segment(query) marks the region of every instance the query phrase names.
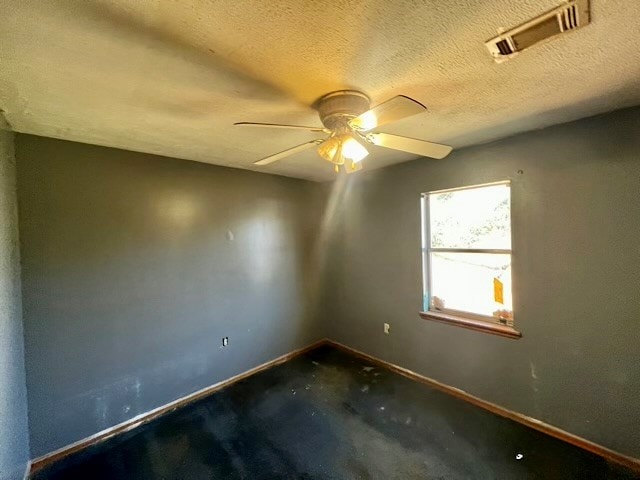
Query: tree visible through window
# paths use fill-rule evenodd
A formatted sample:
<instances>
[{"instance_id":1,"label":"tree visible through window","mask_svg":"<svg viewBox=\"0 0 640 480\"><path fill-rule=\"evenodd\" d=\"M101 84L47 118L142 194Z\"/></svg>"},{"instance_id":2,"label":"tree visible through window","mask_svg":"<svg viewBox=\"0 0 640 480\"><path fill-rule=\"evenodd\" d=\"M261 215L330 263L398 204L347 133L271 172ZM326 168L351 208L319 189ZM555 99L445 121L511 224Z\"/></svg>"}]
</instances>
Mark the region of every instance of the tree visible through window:
<instances>
[{"instance_id":1,"label":"tree visible through window","mask_svg":"<svg viewBox=\"0 0 640 480\"><path fill-rule=\"evenodd\" d=\"M423 251L424 275L424 309L432 311L509 325L513 324L511 288L511 241L510 186L509 182L429 193L423 195Z\"/></svg>"}]
</instances>

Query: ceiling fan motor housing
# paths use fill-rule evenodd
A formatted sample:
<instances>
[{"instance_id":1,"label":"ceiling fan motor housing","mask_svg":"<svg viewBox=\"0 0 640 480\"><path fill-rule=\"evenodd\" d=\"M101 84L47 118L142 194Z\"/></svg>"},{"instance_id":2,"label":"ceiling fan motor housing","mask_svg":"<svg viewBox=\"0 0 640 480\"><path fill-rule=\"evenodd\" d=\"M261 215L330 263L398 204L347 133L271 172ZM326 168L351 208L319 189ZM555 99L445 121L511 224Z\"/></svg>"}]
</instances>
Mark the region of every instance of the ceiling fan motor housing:
<instances>
[{"instance_id":1,"label":"ceiling fan motor housing","mask_svg":"<svg viewBox=\"0 0 640 480\"><path fill-rule=\"evenodd\" d=\"M330 93L320 98L317 103L317 108L321 120L324 126L331 130L341 130L348 129L347 122L370 109L370 98L361 92L352 90L343 90Z\"/></svg>"}]
</instances>

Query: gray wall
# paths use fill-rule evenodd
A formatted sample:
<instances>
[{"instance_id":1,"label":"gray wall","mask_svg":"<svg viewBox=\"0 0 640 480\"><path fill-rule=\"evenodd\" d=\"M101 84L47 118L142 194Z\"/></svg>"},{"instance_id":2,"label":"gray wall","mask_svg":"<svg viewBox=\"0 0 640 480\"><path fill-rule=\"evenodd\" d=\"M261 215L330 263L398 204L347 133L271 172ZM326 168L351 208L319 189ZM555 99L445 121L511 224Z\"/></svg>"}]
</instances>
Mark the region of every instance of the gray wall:
<instances>
[{"instance_id":1,"label":"gray wall","mask_svg":"<svg viewBox=\"0 0 640 480\"><path fill-rule=\"evenodd\" d=\"M318 186L309 182L100 147L23 135L17 137L17 147L26 357L32 457L42 455L319 339L308 309L317 211L314 207ZM221 348L221 337L230 336L230 346Z\"/></svg>"},{"instance_id":2,"label":"gray wall","mask_svg":"<svg viewBox=\"0 0 640 480\"><path fill-rule=\"evenodd\" d=\"M15 175L14 142L14 135L0 128L0 479L22 479L29 456L23 337L18 238L18 228Z\"/></svg>"},{"instance_id":3,"label":"gray wall","mask_svg":"<svg viewBox=\"0 0 640 480\"><path fill-rule=\"evenodd\" d=\"M621 452L640 458L640 359L640 293L640 109L636 108L533 132L483 146L462 150L441 161L424 159L352 177L341 189L344 197L331 246L325 296L327 333L331 338L513 410L521 412ZM514 307L516 324L525 337L516 341L422 320L417 316L421 306L420 192L498 181L512 179ZM391 335L383 335L383 321L391 324Z\"/></svg>"},{"instance_id":4,"label":"gray wall","mask_svg":"<svg viewBox=\"0 0 640 480\"><path fill-rule=\"evenodd\" d=\"M32 457L37 457L318 339L327 336L498 404L539 419L629 455L640 457L640 411L635 407L640 390L639 336L640 300L640 254L637 237L640 225L640 109L630 109L455 152L443 161L421 160L358 175L324 185L136 153L23 135L17 136L17 145L24 314ZM525 336L517 342L422 320L417 315L421 305L420 192L506 179L512 179L515 304L516 323ZM22 377L16 230L4 216L16 219L10 203L11 176L2 171L2 209L2 259L8 244L11 262L2 269L1 353L10 352L13 367L0 373L0 402L9 399L13 416L0 411L0 425L16 439L0 448L0 465L24 466L27 445ZM319 302L316 293L321 271L326 287ZM11 143L3 139L4 157L11 158ZM392 323L392 335L382 334L382 322ZM230 347L220 348L221 336L230 336ZM324 210L321 195L327 190L330 202ZM4 309L6 277L10 306ZM314 322L316 306L323 314Z\"/></svg>"}]
</instances>

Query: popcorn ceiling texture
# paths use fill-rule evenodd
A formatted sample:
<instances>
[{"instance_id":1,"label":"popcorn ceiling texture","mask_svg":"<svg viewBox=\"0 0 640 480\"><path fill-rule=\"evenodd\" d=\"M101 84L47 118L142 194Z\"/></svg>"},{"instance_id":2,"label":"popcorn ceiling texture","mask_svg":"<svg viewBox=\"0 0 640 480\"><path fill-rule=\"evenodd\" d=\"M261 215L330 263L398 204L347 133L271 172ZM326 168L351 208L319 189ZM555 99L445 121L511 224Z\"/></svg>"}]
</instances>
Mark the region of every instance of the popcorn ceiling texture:
<instances>
[{"instance_id":1,"label":"popcorn ceiling texture","mask_svg":"<svg viewBox=\"0 0 640 480\"><path fill-rule=\"evenodd\" d=\"M558 5L558 0L430 0L302 2L298 0L281 0L276 2L125 0L98 1L10 0L4 3L0 28L0 106L15 131L316 180L332 180L332 168L311 150L266 167L254 167L252 161L317 137L313 133L232 127L237 120L321 125L311 105L319 96L337 89L358 88L371 96L374 105L398 94L411 96L429 107L430 113L399 122L384 131L450 144L457 148L640 103L640 31L633 19L640 18L640 1L592 0L592 24L533 49L502 65L495 64L483 45L501 27L510 28ZM371 169L416 158L410 155L374 147L365 168Z\"/></svg>"}]
</instances>

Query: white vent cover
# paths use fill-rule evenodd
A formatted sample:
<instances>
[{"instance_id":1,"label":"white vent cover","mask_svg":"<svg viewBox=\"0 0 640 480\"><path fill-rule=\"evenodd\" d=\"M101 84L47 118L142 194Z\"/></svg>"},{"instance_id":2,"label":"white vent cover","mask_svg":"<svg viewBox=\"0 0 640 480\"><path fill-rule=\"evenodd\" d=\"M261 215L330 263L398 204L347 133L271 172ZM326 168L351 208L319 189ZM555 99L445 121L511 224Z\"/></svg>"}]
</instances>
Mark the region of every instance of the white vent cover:
<instances>
[{"instance_id":1,"label":"white vent cover","mask_svg":"<svg viewBox=\"0 0 640 480\"><path fill-rule=\"evenodd\" d=\"M554 37L559 34L566 33L584 26L590 23L589 0L570 0L565 4L507 31L499 31L499 35L489 40L485 44L497 63L508 60L524 50L540 42Z\"/></svg>"}]
</instances>

